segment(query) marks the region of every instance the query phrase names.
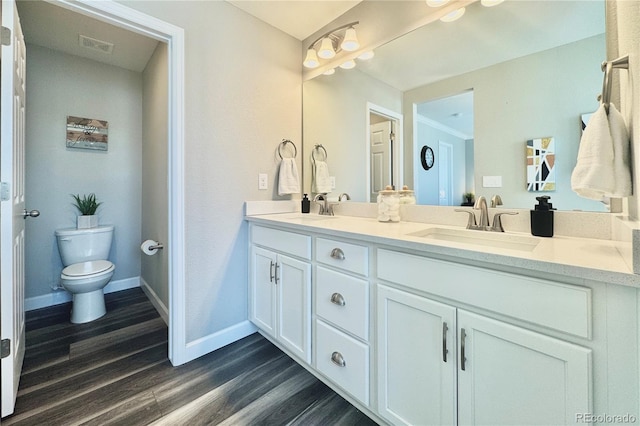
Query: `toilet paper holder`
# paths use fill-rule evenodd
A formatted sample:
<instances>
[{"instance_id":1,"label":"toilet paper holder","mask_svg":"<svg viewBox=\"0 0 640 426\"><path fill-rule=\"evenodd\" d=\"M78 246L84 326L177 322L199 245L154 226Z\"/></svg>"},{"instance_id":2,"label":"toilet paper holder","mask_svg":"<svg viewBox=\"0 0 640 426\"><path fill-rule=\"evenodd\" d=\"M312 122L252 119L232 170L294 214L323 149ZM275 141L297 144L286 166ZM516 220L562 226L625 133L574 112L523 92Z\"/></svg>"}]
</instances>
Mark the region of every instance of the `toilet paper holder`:
<instances>
[{"instance_id":1,"label":"toilet paper holder","mask_svg":"<svg viewBox=\"0 0 640 426\"><path fill-rule=\"evenodd\" d=\"M149 246L148 249L153 250L164 249L163 244L158 242L156 245Z\"/></svg>"}]
</instances>

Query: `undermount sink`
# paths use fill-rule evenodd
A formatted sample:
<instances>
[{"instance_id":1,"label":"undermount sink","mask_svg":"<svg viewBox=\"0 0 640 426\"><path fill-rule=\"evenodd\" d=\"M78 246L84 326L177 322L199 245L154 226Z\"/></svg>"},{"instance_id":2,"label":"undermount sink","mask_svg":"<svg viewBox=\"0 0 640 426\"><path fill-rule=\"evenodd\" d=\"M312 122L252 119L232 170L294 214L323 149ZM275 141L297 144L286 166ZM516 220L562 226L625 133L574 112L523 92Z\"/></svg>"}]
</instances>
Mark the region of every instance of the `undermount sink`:
<instances>
[{"instance_id":1,"label":"undermount sink","mask_svg":"<svg viewBox=\"0 0 640 426\"><path fill-rule=\"evenodd\" d=\"M436 240L469 244L486 247L492 247L515 250L528 251L533 251L539 242L538 239L524 235L515 235L507 233L461 229L454 229L433 227L406 235Z\"/></svg>"}]
</instances>

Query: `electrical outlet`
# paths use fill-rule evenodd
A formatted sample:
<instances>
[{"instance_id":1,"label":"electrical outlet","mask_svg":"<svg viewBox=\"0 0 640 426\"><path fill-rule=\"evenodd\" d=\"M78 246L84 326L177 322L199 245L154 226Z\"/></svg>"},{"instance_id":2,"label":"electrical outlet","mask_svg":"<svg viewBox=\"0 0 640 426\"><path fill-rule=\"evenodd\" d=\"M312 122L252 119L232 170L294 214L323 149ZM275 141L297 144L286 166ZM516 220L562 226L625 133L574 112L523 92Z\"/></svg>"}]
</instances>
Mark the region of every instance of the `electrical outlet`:
<instances>
[{"instance_id":1,"label":"electrical outlet","mask_svg":"<svg viewBox=\"0 0 640 426\"><path fill-rule=\"evenodd\" d=\"M334 176L330 176L330 179L331 189L335 189L336 187L336 181Z\"/></svg>"},{"instance_id":2,"label":"electrical outlet","mask_svg":"<svg viewBox=\"0 0 640 426\"><path fill-rule=\"evenodd\" d=\"M502 176L483 176L483 187L488 188L497 188L502 187Z\"/></svg>"},{"instance_id":3,"label":"electrical outlet","mask_svg":"<svg viewBox=\"0 0 640 426\"><path fill-rule=\"evenodd\" d=\"M258 189L261 190L267 190L268 188L268 175L265 173L260 173L259 176L258 180L259 182Z\"/></svg>"}]
</instances>

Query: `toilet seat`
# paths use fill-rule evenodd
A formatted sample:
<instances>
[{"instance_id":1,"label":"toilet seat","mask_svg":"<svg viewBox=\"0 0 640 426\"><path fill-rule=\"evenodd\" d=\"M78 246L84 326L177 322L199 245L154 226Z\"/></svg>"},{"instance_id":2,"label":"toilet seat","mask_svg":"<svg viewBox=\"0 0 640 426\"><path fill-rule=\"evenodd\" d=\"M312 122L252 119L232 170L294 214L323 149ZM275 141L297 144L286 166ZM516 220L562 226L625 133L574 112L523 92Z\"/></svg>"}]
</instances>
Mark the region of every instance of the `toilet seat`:
<instances>
[{"instance_id":1,"label":"toilet seat","mask_svg":"<svg viewBox=\"0 0 640 426\"><path fill-rule=\"evenodd\" d=\"M62 276L68 280L79 280L107 274L112 272L116 267L110 261L104 260L97 260L95 261L90 261L73 264L66 267L62 270Z\"/></svg>"}]
</instances>

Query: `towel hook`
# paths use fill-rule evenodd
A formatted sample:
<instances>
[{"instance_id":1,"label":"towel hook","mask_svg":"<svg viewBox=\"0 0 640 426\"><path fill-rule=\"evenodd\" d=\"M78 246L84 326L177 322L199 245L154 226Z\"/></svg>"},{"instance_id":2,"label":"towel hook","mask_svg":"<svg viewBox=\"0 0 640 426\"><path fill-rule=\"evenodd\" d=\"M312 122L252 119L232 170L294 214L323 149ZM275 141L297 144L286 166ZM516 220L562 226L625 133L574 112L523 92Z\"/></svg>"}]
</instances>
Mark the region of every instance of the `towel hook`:
<instances>
[{"instance_id":1,"label":"towel hook","mask_svg":"<svg viewBox=\"0 0 640 426\"><path fill-rule=\"evenodd\" d=\"M283 159L281 148L285 147L287 144L291 144L293 146L294 152L293 158L297 157L297 150L296 146L292 141L287 139L283 139L281 143L279 144L278 149L278 153L281 159Z\"/></svg>"},{"instance_id":2,"label":"towel hook","mask_svg":"<svg viewBox=\"0 0 640 426\"><path fill-rule=\"evenodd\" d=\"M599 98L608 115L610 102L611 92L611 73L612 69L629 69L629 56L627 55L611 61L602 61L601 68L604 73L603 85L602 92Z\"/></svg>"},{"instance_id":3,"label":"towel hook","mask_svg":"<svg viewBox=\"0 0 640 426\"><path fill-rule=\"evenodd\" d=\"M324 153L324 159L321 161L326 161L327 157L327 152L325 148L324 148L322 144L316 144L312 152L312 157L315 163L318 159L315 154L317 152L315 151L320 152L321 149Z\"/></svg>"}]
</instances>

